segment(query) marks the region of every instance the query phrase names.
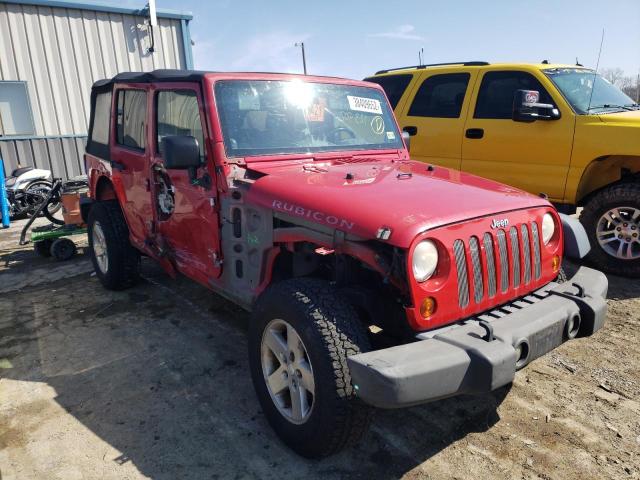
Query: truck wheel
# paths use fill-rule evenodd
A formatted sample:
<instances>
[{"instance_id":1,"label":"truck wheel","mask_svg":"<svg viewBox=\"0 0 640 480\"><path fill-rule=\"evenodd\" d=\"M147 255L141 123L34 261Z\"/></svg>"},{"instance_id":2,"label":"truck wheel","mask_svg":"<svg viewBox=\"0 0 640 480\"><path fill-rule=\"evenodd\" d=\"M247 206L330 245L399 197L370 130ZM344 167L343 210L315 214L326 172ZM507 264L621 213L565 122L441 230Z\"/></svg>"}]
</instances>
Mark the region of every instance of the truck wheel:
<instances>
[{"instance_id":1,"label":"truck wheel","mask_svg":"<svg viewBox=\"0 0 640 480\"><path fill-rule=\"evenodd\" d=\"M581 214L580 219L586 230L592 247L588 257L597 267L606 272L633 277L640 277L640 183L625 183L611 186L602 190L594 195L585 206Z\"/></svg>"},{"instance_id":2,"label":"truck wheel","mask_svg":"<svg viewBox=\"0 0 640 480\"><path fill-rule=\"evenodd\" d=\"M105 288L112 290L122 290L135 284L139 276L140 253L129 243L129 230L117 200L106 201L96 202L90 212L88 222L88 236L92 262L97 276Z\"/></svg>"},{"instance_id":3,"label":"truck wheel","mask_svg":"<svg viewBox=\"0 0 640 480\"><path fill-rule=\"evenodd\" d=\"M268 421L284 443L301 455L310 458L318 458L328 456L359 440L368 428L373 410L357 399L347 364L347 357L371 349L365 328L360 324L355 311L325 282L313 279L292 279L275 284L260 297L253 312L248 337L249 361L254 387Z\"/></svg>"}]
</instances>

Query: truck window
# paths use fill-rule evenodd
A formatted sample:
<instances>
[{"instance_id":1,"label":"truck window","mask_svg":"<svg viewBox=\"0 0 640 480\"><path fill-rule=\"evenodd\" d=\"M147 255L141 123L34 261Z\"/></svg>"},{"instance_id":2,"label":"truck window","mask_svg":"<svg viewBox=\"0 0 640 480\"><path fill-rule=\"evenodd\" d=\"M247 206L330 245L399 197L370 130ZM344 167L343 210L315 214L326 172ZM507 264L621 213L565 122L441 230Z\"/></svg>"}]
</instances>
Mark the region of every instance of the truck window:
<instances>
[{"instance_id":1,"label":"truck window","mask_svg":"<svg viewBox=\"0 0 640 480\"><path fill-rule=\"evenodd\" d=\"M532 90L536 90L540 92L540 103L555 104L548 93L534 76L526 72L516 71L492 71L484 74L479 91L474 114L474 118L493 119L512 119L513 111L513 104L515 92L521 89Z\"/></svg>"},{"instance_id":2,"label":"truck window","mask_svg":"<svg viewBox=\"0 0 640 480\"><path fill-rule=\"evenodd\" d=\"M117 117L116 121L117 143L124 146L144 151L146 143L146 92L141 90L119 90L117 98Z\"/></svg>"},{"instance_id":3,"label":"truck window","mask_svg":"<svg viewBox=\"0 0 640 480\"><path fill-rule=\"evenodd\" d=\"M196 92L191 90L180 90L178 91L169 90L165 91L160 91L157 95L157 116L156 120L157 138L157 146L158 152L162 153L161 148L161 144L162 138L169 135L192 136L197 140L199 145L201 158L204 158L205 145L200 114Z\"/></svg>"},{"instance_id":4,"label":"truck window","mask_svg":"<svg viewBox=\"0 0 640 480\"><path fill-rule=\"evenodd\" d=\"M395 109L404 92L411 81L413 75L407 74L402 75L392 75L386 76L365 78L364 81L367 81L379 84L384 90L393 109Z\"/></svg>"},{"instance_id":5,"label":"truck window","mask_svg":"<svg viewBox=\"0 0 640 480\"><path fill-rule=\"evenodd\" d=\"M88 153L105 159L109 159L109 141L110 125L111 103L112 95L111 91L95 94L95 103L92 110L92 116L90 120L90 130L86 149Z\"/></svg>"},{"instance_id":6,"label":"truck window","mask_svg":"<svg viewBox=\"0 0 640 480\"><path fill-rule=\"evenodd\" d=\"M456 73L452 74L447 74L435 75L428 78L423 82L418 91L408 112L408 116L447 118L458 118L460 115L465 95L470 77L470 73Z\"/></svg>"}]
</instances>

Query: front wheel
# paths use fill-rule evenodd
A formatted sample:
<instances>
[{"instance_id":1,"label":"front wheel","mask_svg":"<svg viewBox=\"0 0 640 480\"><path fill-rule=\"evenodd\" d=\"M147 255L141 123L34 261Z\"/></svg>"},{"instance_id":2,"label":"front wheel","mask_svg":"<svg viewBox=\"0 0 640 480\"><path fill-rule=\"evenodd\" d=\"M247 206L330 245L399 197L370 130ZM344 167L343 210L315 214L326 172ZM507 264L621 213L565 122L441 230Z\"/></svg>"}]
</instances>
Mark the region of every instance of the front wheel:
<instances>
[{"instance_id":1,"label":"front wheel","mask_svg":"<svg viewBox=\"0 0 640 480\"><path fill-rule=\"evenodd\" d=\"M632 277L640 277L640 183L624 183L608 187L596 193L585 206L581 214L580 219L588 234L592 248L589 254L589 259L592 263L605 272Z\"/></svg>"},{"instance_id":2,"label":"front wheel","mask_svg":"<svg viewBox=\"0 0 640 480\"><path fill-rule=\"evenodd\" d=\"M347 363L347 357L370 349L366 331L352 307L345 301L325 282L313 279L291 279L274 285L261 296L253 312L248 339L250 367L255 390L268 421L284 443L298 453L311 459L328 456L357 441L367 431L373 410L357 399Z\"/></svg>"}]
</instances>

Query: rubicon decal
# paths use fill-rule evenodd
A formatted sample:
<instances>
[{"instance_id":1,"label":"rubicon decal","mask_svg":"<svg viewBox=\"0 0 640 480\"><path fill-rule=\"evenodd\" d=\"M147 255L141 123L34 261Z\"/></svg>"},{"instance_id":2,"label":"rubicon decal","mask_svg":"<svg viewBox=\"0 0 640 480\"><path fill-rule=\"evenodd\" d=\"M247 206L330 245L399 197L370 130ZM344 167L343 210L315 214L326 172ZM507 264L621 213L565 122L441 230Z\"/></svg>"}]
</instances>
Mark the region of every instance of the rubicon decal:
<instances>
[{"instance_id":1,"label":"rubicon decal","mask_svg":"<svg viewBox=\"0 0 640 480\"><path fill-rule=\"evenodd\" d=\"M354 227L354 223L344 219L332 215L328 215L323 212L309 209L283 201L277 200L273 200L272 207L277 210L295 215L299 217L305 218L333 226L350 230Z\"/></svg>"}]
</instances>

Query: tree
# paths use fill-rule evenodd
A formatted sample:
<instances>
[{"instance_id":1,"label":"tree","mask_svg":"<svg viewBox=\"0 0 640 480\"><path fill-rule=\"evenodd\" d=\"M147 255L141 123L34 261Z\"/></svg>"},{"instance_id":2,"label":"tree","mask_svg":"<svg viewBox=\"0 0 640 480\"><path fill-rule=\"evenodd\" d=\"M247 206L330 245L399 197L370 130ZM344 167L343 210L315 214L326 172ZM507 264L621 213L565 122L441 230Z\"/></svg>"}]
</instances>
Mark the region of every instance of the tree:
<instances>
[{"instance_id":1,"label":"tree","mask_svg":"<svg viewBox=\"0 0 640 480\"><path fill-rule=\"evenodd\" d=\"M602 77L603 77L611 83L616 86L631 98L640 104L640 75L635 77L631 76L626 76L624 71L620 68L611 68L609 69L604 69L600 72Z\"/></svg>"}]
</instances>

